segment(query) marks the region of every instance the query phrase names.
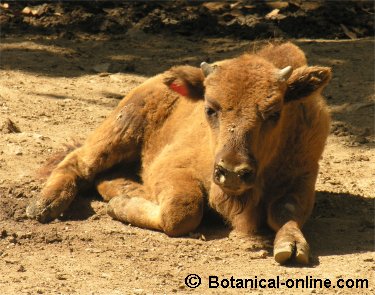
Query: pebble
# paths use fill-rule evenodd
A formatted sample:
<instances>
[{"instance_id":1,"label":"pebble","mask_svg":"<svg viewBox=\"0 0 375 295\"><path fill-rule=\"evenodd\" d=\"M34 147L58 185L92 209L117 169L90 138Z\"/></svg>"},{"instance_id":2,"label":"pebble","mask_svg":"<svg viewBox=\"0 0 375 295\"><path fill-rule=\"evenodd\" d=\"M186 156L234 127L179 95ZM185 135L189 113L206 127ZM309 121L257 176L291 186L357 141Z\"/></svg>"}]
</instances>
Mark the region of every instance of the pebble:
<instances>
[{"instance_id":1,"label":"pebble","mask_svg":"<svg viewBox=\"0 0 375 295\"><path fill-rule=\"evenodd\" d=\"M15 235L11 235L13 236L8 237L8 242L14 244L15 244L17 243L17 239Z\"/></svg>"},{"instance_id":2,"label":"pebble","mask_svg":"<svg viewBox=\"0 0 375 295\"><path fill-rule=\"evenodd\" d=\"M15 259L9 258L4 259L5 263L8 264L17 264L19 261Z\"/></svg>"},{"instance_id":3,"label":"pebble","mask_svg":"<svg viewBox=\"0 0 375 295\"><path fill-rule=\"evenodd\" d=\"M105 77L111 75L107 72L102 72L104 73L100 73L99 76L100 77Z\"/></svg>"},{"instance_id":4,"label":"pebble","mask_svg":"<svg viewBox=\"0 0 375 295\"><path fill-rule=\"evenodd\" d=\"M102 253L103 251L103 250L96 248L86 248L85 251L92 253Z\"/></svg>"},{"instance_id":5,"label":"pebble","mask_svg":"<svg viewBox=\"0 0 375 295\"><path fill-rule=\"evenodd\" d=\"M19 147L15 148L15 149L14 153L15 151L15 155L20 156L18 155L23 155L22 149Z\"/></svg>"},{"instance_id":6,"label":"pebble","mask_svg":"<svg viewBox=\"0 0 375 295\"><path fill-rule=\"evenodd\" d=\"M268 251L264 250L261 250L257 252L257 257L263 259L264 259L268 257Z\"/></svg>"},{"instance_id":7,"label":"pebble","mask_svg":"<svg viewBox=\"0 0 375 295\"><path fill-rule=\"evenodd\" d=\"M59 280L67 280L67 279L66 275L62 274L56 274L56 278Z\"/></svg>"},{"instance_id":8,"label":"pebble","mask_svg":"<svg viewBox=\"0 0 375 295\"><path fill-rule=\"evenodd\" d=\"M362 136L357 136L356 139L357 142L361 144L364 144L369 142L369 141L366 137Z\"/></svg>"},{"instance_id":9,"label":"pebble","mask_svg":"<svg viewBox=\"0 0 375 295\"><path fill-rule=\"evenodd\" d=\"M3 229L0 234L0 238L6 238L8 235L7 231L4 229Z\"/></svg>"},{"instance_id":10,"label":"pebble","mask_svg":"<svg viewBox=\"0 0 375 295\"><path fill-rule=\"evenodd\" d=\"M101 64L95 65L92 69L96 72L100 73L104 72L108 72L110 65L110 63L103 63Z\"/></svg>"}]
</instances>

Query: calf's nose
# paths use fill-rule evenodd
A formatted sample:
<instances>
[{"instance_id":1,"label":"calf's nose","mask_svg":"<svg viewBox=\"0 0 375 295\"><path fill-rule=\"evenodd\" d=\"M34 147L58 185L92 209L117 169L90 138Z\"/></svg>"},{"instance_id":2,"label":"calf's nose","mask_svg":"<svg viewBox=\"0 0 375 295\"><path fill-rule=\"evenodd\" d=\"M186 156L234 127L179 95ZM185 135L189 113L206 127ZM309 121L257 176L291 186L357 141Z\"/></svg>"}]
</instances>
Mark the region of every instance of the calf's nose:
<instances>
[{"instance_id":1,"label":"calf's nose","mask_svg":"<svg viewBox=\"0 0 375 295\"><path fill-rule=\"evenodd\" d=\"M221 186L226 187L233 187L233 188L245 185L249 185L254 181L255 175L255 168L249 164L245 163L234 166L232 166L226 163L222 159L215 165L214 172L214 179L215 183Z\"/></svg>"}]
</instances>

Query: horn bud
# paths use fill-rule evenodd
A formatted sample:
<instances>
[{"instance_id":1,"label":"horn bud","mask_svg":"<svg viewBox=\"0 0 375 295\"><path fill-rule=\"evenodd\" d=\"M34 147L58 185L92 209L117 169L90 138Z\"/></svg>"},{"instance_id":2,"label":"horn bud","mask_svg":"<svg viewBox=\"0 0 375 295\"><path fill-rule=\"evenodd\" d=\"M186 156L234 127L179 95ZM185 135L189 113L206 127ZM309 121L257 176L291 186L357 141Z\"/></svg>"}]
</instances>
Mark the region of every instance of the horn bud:
<instances>
[{"instance_id":1,"label":"horn bud","mask_svg":"<svg viewBox=\"0 0 375 295\"><path fill-rule=\"evenodd\" d=\"M205 77L206 77L214 71L214 67L205 62L202 62L200 65L200 67Z\"/></svg>"},{"instance_id":2,"label":"horn bud","mask_svg":"<svg viewBox=\"0 0 375 295\"><path fill-rule=\"evenodd\" d=\"M279 69L278 75L278 79L280 82L284 82L288 80L288 79L291 75L293 71L293 68L290 66L288 66L284 68L280 70Z\"/></svg>"}]
</instances>

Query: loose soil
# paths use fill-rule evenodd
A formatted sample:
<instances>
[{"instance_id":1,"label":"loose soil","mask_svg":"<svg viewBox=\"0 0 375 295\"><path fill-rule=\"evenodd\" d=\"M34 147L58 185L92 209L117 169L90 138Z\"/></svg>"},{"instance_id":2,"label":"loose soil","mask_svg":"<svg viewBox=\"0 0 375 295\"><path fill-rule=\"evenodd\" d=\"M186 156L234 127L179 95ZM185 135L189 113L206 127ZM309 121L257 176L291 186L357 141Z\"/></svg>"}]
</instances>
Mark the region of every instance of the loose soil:
<instances>
[{"instance_id":1,"label":"loose soil","mask_svg":"<svg viewBox=\"0 0 375 295\"><path fill-rule=\"evenodd\" d=\"M242 290L243 293L270 294L359 294L374 294L374 245L375 150L374 119L374 39L340 40L301 39L293 40L306 52L310 63L333 67L334 77L325 93L333 118L331 133L323 156L317 186L317 199L313 215L303 229L312 250L312 261L309 266L301 267L294 264L280 266L273 259L271 246L273 234L267 231L260 238L242 239L230 235L230 229L220 223L205 223L195 232L184 238L170 238L162 233L141 229L112 220L106 213L106 205L93 191L80 196L60 219L48 224L42 224L25 218L25 208L30 199L37 196L43 184L36 172L46 159L60 150L73 139L81 141L107 116L125 94L151 76L177 64L199 65L202 60L211 61L235 56L245 51L251 51L260 43L233 38L148 34L140 30L130 30L126 34L114 35L81 33L71 39L57 35L9 35L1 39L0 96L0 294L149 294L194 293L198 294L237 293L242 291L232 289L208 289L208 276L216 275L222 278L260 278L303 279L307 276L324 279L369 279L368 289L330 288L289 289L282 285L280 290L255 289ZM199 274L203 284L193 291L186 286L184 279L189 274Z\"/></svg>"}]
</instances>

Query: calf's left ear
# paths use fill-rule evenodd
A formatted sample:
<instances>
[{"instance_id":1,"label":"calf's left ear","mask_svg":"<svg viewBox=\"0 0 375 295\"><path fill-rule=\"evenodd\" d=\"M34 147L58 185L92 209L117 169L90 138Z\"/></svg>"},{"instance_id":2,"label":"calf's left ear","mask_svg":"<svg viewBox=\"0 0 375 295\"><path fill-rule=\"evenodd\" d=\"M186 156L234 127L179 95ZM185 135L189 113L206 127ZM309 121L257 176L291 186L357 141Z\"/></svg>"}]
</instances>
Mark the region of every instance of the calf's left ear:
<instances>
[{"instance_id":1,"label":"calf's left ear","mask_svg":"<svg viewBox=\"0 0 375 295\"><path fill-rule=\"evenodd\" d=\"M312 66L310 67L301 67L295 70L291 76L287 81L287 88L284 99L284 102L288 102L300 99L306 97L310 96L316 92L321 91L328 83L331 79L332 76L331 69L327 67Z\"/></svg>"},{"instance_id":2,"label":"calf's left ear","mask_svg":"<svg viewBox=\"0 0 375 295\"><path fill-rule=\"evenodd\" d=\"M202 70L198 68L190 66L176 66L167 71L163 74L164 78L163 82L172 90L183 96L194 100L204 99L204 76Z\"/></svg>"}]
</instances>

